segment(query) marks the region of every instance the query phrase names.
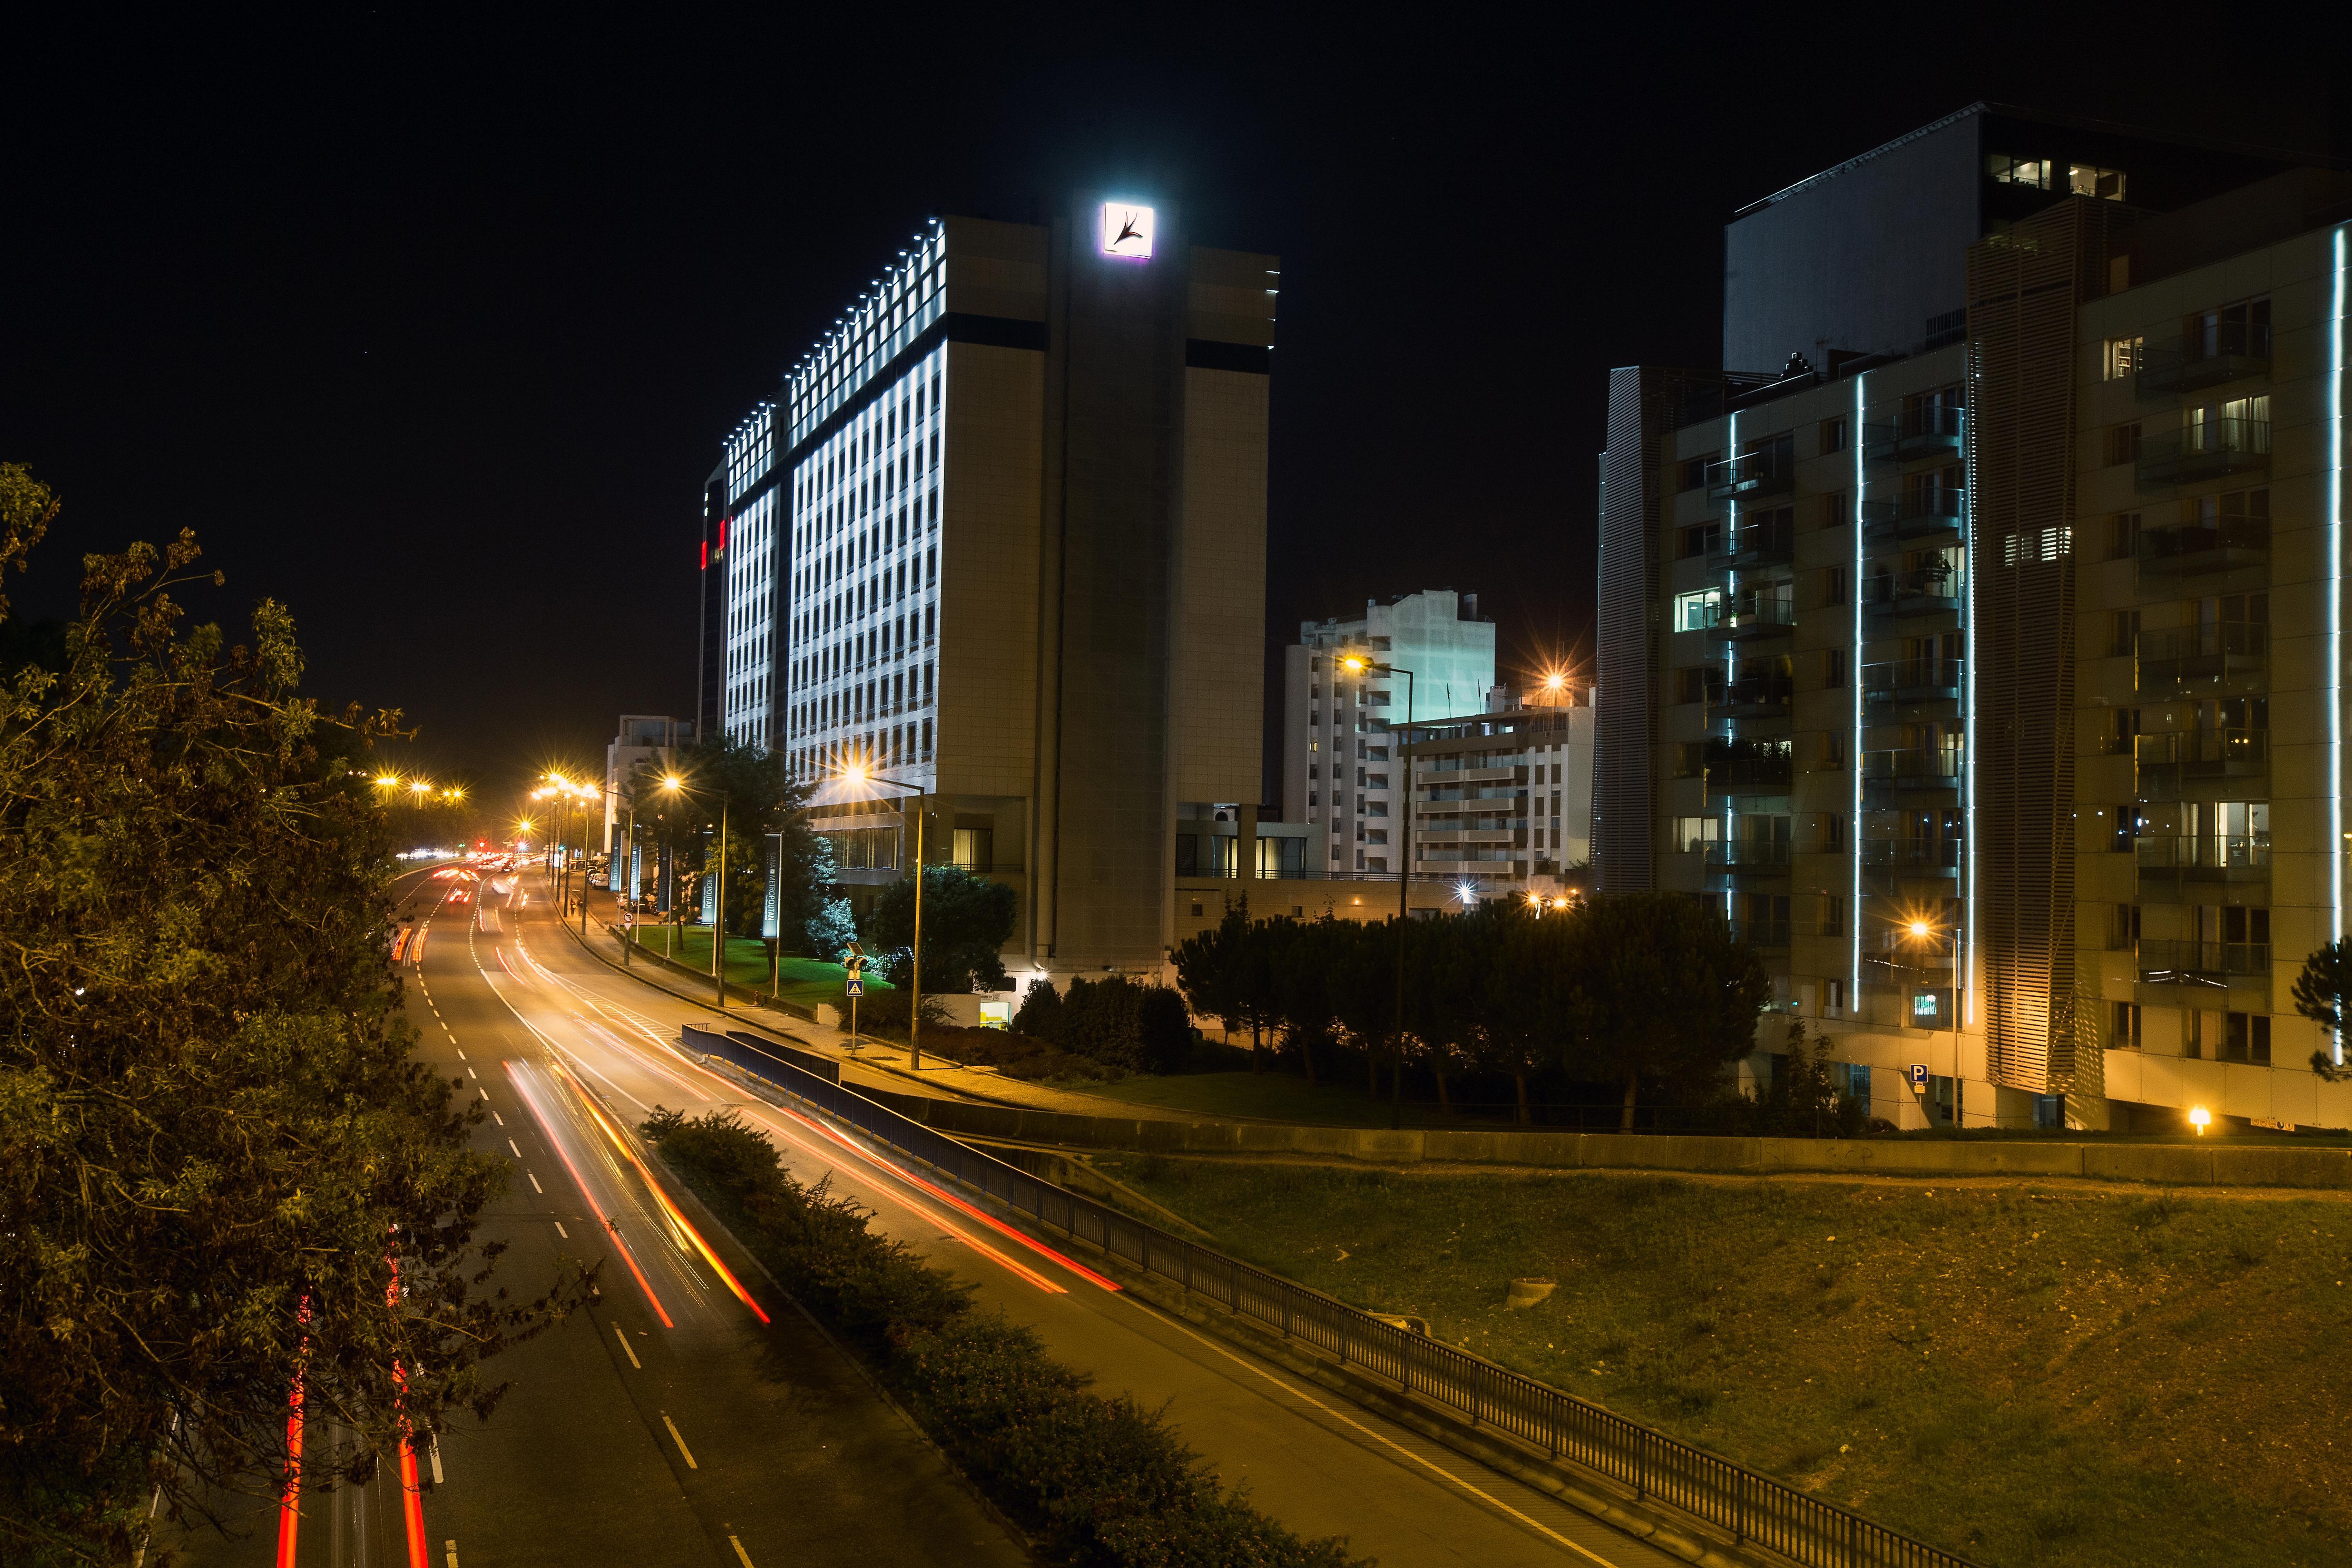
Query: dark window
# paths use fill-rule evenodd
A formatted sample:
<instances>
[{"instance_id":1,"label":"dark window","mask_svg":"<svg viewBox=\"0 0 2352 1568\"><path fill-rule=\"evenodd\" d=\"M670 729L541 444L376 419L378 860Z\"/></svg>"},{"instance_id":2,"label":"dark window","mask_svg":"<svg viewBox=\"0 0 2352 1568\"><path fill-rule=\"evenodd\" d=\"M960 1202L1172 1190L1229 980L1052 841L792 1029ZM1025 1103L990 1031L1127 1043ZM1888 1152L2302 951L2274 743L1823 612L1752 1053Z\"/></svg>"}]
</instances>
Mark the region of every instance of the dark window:
<instances>
[{"instance_id":1,"label":"dark window","mask_svg":"<svg viewBox=\"0 0 2352 1568\"><path fill-rule=\"evenodd\" d=\"M2109 1044L2112 1048L2139 1048L2141 1045L2141 1008L2135 1003L2116 1002L2112 1005L2111 1036Z\"/></svg>"},{"instance_id":2,"label":"dark window","mask_svg":"<svg viewBox=\"0 0 2352 1568\"><path fill-rule=\"evenodd\" d=\"M1688 459L1681 464L1678 471L1680 489L1686 491L1700 488L1705 484L1706 468L1715 459L1714 453Z\"/></svg>"},{"instance_id":3,"label":"dark window","mask_svg":"<svg viewBox=\"0 0 2352 1568\"><path fill-rule=\"evenodd\" d=\"M2140 455L2142 428L2138 421L2110 427L2105 433L2105 461L2108 467L2134 463Z\"/></svg>"},{"instance_id":4,"label":"dark window","mask_svg":"<svg viewBox=\"0 0 2352 1568\"><path fill-rule=\"evenodd\" d=\"M1847 655L1845 650L1840 649L1826 650L1824 686L1831 689L1843 689L1847 683Z\"/></svg>"},{"instance_id":5,"label":"dark window","mask_svg":"<svg viewBox=\"0 0 2352 1568\"><path fill-rule=\"evenodd\" d=\"M1828 493L1822 498L1822 527L1829 529L1838 528L1851 521L1852 511L1849 491L1838 490Z\"/></svg>"},{"instance_id":6,"label":"dark window","mask_svg":"<svg viewBox=\"0 0 2352 1568\"><path fill-rule=\"evenodd\" d=\"M2113 612L2111 616L2109 654L2117 657L2130 656L2136 652L2140 619L2140 611L2134 609Z\"/></svg>"},{"instance_id":7,"label":"dark window","mask_svg":"<svg viewBox=\"0 0 2352 1568\"><path fill-rule=\"evenodd\" d=\"M1721 522L1712 520L1702 523L1685 527L1678 531L1678 558L1688 559L1703 556L1715 552L1718 547L1721 532Z\"/></svg>"},{"instance_id":8,"label":"dark window","mask_svg":"<svg viewBox=\"0 0 2352 1568\"><path fill-rule=\"evenodd\" d=\"M2136 553L2141 528L2141 515L2137 512L2117 514L2111 521L2108 558L2112 560L2128 559Z\"/></svg>"},{"instance_id":9,"label":"dark window","mask_svg":"<svg viewBox=\"0 0 2352 1568\"><path fill-rule=\"evenodd\" d=\"M1847 438L1847 421L1843 416L1826 419L1821 422L1819 451L1823 454L1834 453L1845 449Z\"/></svg>"},{"instance_id":10,"label":"dark window","mask_svg":"<svg viewBox=\"0 0 2352 1568\"><path fill-rule=\"evenodd\" d=\"M1823 605L1843 605L1847 601L1848 576L1846 568L1840 566L1827 569L1824 577L1824 591Z\"/></svg>"},{"instance_id":11,"label":"dark window","mask_svg":"<svg viewBox=\"0 0 2352 1568\"><path fill-rule=\"evenodd\" d=\"M2222 1060L2250 1065L2269 1066L2271 1062L2271 1018L2266 1016L2232 1013L2226 1015L2226 1027Z\"/></svg>"}]
</instances>

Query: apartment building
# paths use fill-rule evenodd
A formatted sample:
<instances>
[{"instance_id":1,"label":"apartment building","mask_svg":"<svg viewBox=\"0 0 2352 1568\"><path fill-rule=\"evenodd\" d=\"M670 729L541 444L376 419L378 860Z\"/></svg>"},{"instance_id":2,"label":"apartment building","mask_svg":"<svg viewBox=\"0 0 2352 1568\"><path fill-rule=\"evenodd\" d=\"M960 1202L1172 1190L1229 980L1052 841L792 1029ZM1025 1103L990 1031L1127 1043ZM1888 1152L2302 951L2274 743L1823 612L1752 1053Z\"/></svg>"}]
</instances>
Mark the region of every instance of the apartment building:
<instances>
[{"instance_id":1,"label":"apartment building","mask_svg":"<svg viewBox=\"0 0 2352 1568\"><path fill-rule=\"evenodd\" d=\"M1390 873L1399 863L1404 777L1393 731L1406 721L1408 698L1415 718L1478 711L1495 680L1495 627L1478 613L1476 595L1437 589L1368 603L1361 618L1301 623L1299 641L1285 649L1283 819L1309 825L1308 868L1334 876ZM1340 661L1352 654L1392 668L1351 670Z\"/></svg>"},{"instance_id":2,"label":"apartment building","mask_svg":"<svg viewBox=\"0 0 2352 1568\"><path fill-rule=\"evenodd\" d=\"M693 722L663 715L619 715L615 737L607 746L604 783L604 841L617 855L625 837L624 824L628 814L628 785L641 763L664 768L672 765L679 752L693 746L697 731Z\"/></svg>"},{"instance_id":3,"label":"apartment building","mask_svg":"<svg viewBox=\"0 0 2352 1568\"><path fill-rule=\"evenodd\" d=\"M1767 199L1732 221L1725 343L1759 371L1612 371L1602 528L1598 866L1603 888L1674 887L1716 901L1773 968L1779 1005L1810 1020L1898 1123L2172 1129L2196 1106L2227 1121L2341 1127L2352 1122L2352 1087L2322 1083L2307 1061L2339 1046L2294 1012L2288 990L2305 955L2343 931L2342 425L2349 179L2276 155L1975 106ZM1807 259L1852 253L1842 296Z\"/></svg>"},{"instance_id":4,"label":"apartment building","mask_svg":"<svg viewBox=\"0 0 2352 1568\"><path fill-rule=\"evenodd\" d=\"M1581 885L1590 857L1595 710L1591 691L1564 685L1520 696L1496 687L1485 711L1414 725L1412 736L1413 792L1411 805L1414 872L1452 879L1462 903L1500 897L1559 897Z\"/></svg>"},{"instance_id":5,"label":"apartment building","mask_svg":"<svg viewBox=\"0 0 2352 1568\"><path fill-rule=\"evenodd\" d=\"M1098 194L1076 195L1044 226L948 216L920 229L729 440L711 487L723 497L725 731L772 749L819 788L813 825L834 840L852 891L901 876L914 850L908 795L849 779L857 770L911 790L925 812L925 856L996 876L1020 893L1019 931L1006 964L1021 976L1160 966L1175 939L1178 855L1203 836L1177 828L1260 795L1267 412L1279 275L1276 258L1193 244L1181 209Z\"/></svg>"}]
</instances>

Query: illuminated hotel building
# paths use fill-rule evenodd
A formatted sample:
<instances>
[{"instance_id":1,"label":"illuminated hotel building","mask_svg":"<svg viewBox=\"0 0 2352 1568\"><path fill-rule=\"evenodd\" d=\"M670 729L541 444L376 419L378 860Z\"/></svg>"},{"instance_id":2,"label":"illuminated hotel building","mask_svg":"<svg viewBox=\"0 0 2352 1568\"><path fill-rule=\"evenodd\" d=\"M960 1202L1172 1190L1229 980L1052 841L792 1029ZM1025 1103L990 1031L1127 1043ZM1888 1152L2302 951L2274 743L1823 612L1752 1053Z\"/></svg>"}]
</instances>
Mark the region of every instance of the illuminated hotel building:
<instances>
[{"instance_id":1,"label":"illuminated hotel building","mask_svg":"<svg viewBox=\"0 0 2352 1568\"><path fill-rule=\"evenodd\" d=\"M1727 226L1725 361L1758 373L1631 367L1612 372L1601 537L1596 862L1603 889L1675 888L1715 901L1773 970L1778 1005L1832 1042L1843 1078L1897 1123L2173 1129L2193 1105L2240 1121L2341 1127L2352 1122L2352 1086L2323 1083L2307 1063L2337 1045L2294 1010L2289 990L2305 956L2344 931L2343 403L2350 177L2275 155L1975 106L1752 205Z\"/></svg>"},{"instance_id":2,"label":"illuminated hotel building","mask_svg":"<svg viewBox=\"0 0 2352 1568\"><path fill-rule=\"evenodd\" d=\"M853 763L925 792L928 858L994 875L1021 893L1020 929L1005 962L1017 973L1157 968L1174 940L1177 821L1259 796L1267 415L1278 263L1272 258L1193 245L1171 206L1086 198L1045 226L949 216L919 231L729 441L717 486L723 493L726 731L772 748L821 789L814 825L834 840L852 888L895 879L911 856L911 823L896 797L869 801L832 781Z\"/></svg>"}]
</instances>

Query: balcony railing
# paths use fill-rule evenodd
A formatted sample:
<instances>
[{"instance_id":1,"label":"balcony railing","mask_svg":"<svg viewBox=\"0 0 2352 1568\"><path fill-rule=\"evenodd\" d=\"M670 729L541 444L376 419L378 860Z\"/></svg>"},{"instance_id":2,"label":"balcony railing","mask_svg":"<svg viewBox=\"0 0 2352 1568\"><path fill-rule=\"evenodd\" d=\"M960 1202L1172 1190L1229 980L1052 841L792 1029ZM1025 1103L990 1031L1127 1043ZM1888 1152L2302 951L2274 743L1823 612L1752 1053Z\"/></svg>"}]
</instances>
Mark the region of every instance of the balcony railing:
<instances>
[{"instance_id":1,"label":"balcony railing","mask_svg":"<svg viewBox=\"0 0 2352 1568\"><path fill-rule=\"evenodd\" d=\"M2271 541L2269 520L2257 518L2223 518L2216 521L2145 528L2138 536L2135 552L2141 573L2193 575L2261 565L2269 560Z\"/></svg>"},{"instance_id":2,"label":"balcony railing","mask_svg":"<svg viewBox=\"0 0 2352 1568\"><path fill-rule=\"evenodd\" d=\"M1709 759L1706 764L1706 783L1712 789L1729 791L1787 791L1793 783L1793 761L1789 754L1765 756L1746 756Z\"/></svg>"},{"instance_id":3,"label":"balcony railing","mask_svg":"<svg viewBox=\"0 0 2352 1568\"><path fill-rule=\"evenodd\" d=\"M1900 837L1864 838L1861 842L1863 869L1893 876L1948 879L1957 875L1961 858L1960 840Z\"/></svg>"},{"instance_id":4,"label":"balcony railing","mask_svg":"<svg viewBox=\"0 0 2352 1568\"><path fill-rule=\"evenodd\" d=\"M1786 715L1790 710L1793 697L1793 680L1789 677L1776 674L1768 676L1742 676L1730 682L1726 693L1726 707L1734 717L1774 717Z\"/></svg>"},{"instance_id":5,"label":"balcony railing","mask_svg":"<svg viewBox=\"0 0 2352 1568\"><path fill-rule=\"evenodd\" d=\"M1705 845L1705 865L1710 869L1734 874L1784 874L1791 866L1792 847L1790 840L1760 838L1734 840L1719 841Z\"/></svg>"},{"instance_id":6,"label":"balcony railing","mask_svg":"<svg viewBox=\"0 0 2352 1568\"><path fill-rule=\"evenodd\" d=\"M2199 626L2140 633L2136 640L2137 684L2140 690L2170 689L2183 685L2258 676L2266 668L2268 625L2250 622L2219 622Z\"/></svg>"},{"instance_id":7,"label":"balcony railing","mask_svg":"<svg viewBox=\"0 0 2352 1568\"><path fill-rule=\"evenodd\" d=\"M2203 418L2177 429L2145 437L2137 463L2137 484L2144 489L2161 489L2249 472L2267 471L2271 465L2271 429L2269 421L2241 417Z\"/></svg>"},{"instance_id":8,"label":"balcony railing","mask_svg":"<svg viewBox=\"0 0 2352 1568\"><path fill-rule=\"evenodd\" d=\"M1869 751L1863 754L1864 782L1872 784L1900 789L1956 789L1959 785L1962 762L1961 752L1957 748L1912 748Z\"/></svg>"},{"instance_id":9,"label":"balcony railing","mask_svg":"<svg viewBox=\"0 0 2352 1568\"><path fill-rule=\"evenodd\" d=\"M2272 341L2268 322L2218 323L2212 330L2144 347L2142 363L2134 380L2137 397L2157 400L2268 373L2272 365Z\"/></svg>"},{"instance_id":10,"label":"balcony railing","mask_svg":"<svg viewBox=\"0 0 2352 1568\"><path fill-rule=\"evenodd\" d=\"M2266 876L2272 860L2269 835L2265 834L2140 837L2134 841L2136 859L2141 870L2170 870L2194 877L2223 879Z\"/></svg>"},{"instance_id":11,"label":"balcony railing","mask_svg":"<svg viewBox=\"0 0 2352 1568\"><path fill-rule=\"evenodd\" d=\"M1793 488L1794 471L1793 450L1777 445L1710 464L1706 470L1706 491L1714 500L1742 500L1784 492Z\"/></svg>"},{"instance_id":12,"label":"balcony railing","mask_svg":"<svg viewBox=\"0 0 2352 1568\"><path fill-rule=\"evenodd\" d=\"M2134 758L2141 768L2179 768L2218 776L2261 772L2268 762L2268 731L2241 727L2227 727L2142 734L2134 738Z\"/></svg>"},{"instance_id":13,"label":"balcony railing","mask_svg":"<svg viewBox=\"0 0 2352 1568\"><path fill-rule=\"evenodd\" d=\"M1708 606L1709 614L1706 616L1709 637L1718 640L1739 641L1790 635L1794 629L1797 615L1792 599L1759 598L1742 605L1717 605Z\"/></svg>"},{"instance_id":14,"label":"balcony railing","mask_svg":"<svg viewBox=\"0 0 2352 1568\"><path fill-rule=\"evenodd\" d=\"M1901 462L1956 452L1961 447L1965 429L1964 409L1938 405L1903 409L1893 423L1864 425L1864 455L1868 460Z\"/></svg>"},{"instance_id":15,"label":"balcony railing","mask_svg":"<svg viewBox=\"0 0 2352 1568\"><path fill-rule=\"evenodd\" d=\"M1791 922L1787 920L1735 920L1728 921L1732 939L1760 950L1784 950L1791 945Z\"/></svg>"},{"instance_id":16,"label":"balcony railing","mask_svg":"<svg viewBox=\"0 0 2352 1568\"><path fill-rule=\"evenodd\" d=\"M2271 949L2269 943L2234 942L2192 939L2144 939L2138 945L2138 966L2141 982L2150 984L2213 983L2231 976L2267 977L2271 971Z\"/></svg>"},{"instance_id":17,"label":"balcony railing","mask_svg":"<svg viewBox=\"0 0 2352 1568\"><path fill-rule=\"evenodd\" d=\"M1868 579L1864 599L1865 607L1873 616L1895 617L1957 612L1961 606L1959 573L1953 567L1938 566L1881 573Z\"/></svg>"},{"instance_id":18,"label":"balcony railing","mask_svg":"<svg viewBox=\"0 0 2352 1568\"><path fill-rule=\"evenodd\" d=\"M1874 703L1920 703L1958 700L1965 682L1965 662L1962 658L1927 656L1864 666L1863 683L1865 700Z\"/></svg>"},{"instance_id":19,"label":"balcony railing","mask_svg":"<svg viewBox=\"0 0 2352 1568\"><path fill-rule=\"evenodd\" d=\"M1789 563L1794 556L1794 529L1783 521L1742 524L1731 530L1720 547L1709 553L1709 569L1743 571Z\"/></svg>"},{"instance_id":20,"label":"balcony railing","mask_svg":"<svg viewBox=\"0 0 2352 1568\"><path fill-rule=\"evenodd\" d=\"M1965 513L1965 492L1958 487L1933 485L1908 489L1897 498L1864 502L1863 518L1864 537L1872 539L1906 539L1958 531Z\"/></svg>"}]
</instances>

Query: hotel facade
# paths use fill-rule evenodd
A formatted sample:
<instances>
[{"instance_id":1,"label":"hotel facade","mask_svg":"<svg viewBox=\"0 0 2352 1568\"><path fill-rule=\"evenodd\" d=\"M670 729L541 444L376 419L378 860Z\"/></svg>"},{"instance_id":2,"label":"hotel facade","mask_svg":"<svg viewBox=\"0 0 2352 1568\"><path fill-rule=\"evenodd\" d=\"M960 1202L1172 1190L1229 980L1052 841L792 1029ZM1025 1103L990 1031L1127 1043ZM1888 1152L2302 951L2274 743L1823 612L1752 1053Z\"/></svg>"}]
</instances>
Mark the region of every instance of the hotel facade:
<instances>
[{"instance_id":1,"label":"hotel facade","mask_svg":"<svg viewBox=\"0 0 2352 1568\"><path fill-rule=\"evenodd\" d=\"M1016 976L1159 968L1177 938L1178 830L1260 796L1267 415L1279 274L1276 258L1194 245L1177 208L1087 195L1043 226L952 216L928 224L731 436L708 487L705 562L722 627L705 670L727 734L773 750L819 788L815 826L834 840L851 889L894 880L913 858L912 812L899 794L842 783L853 767L920 792L927 858L996 877L1020 894L1020 930L1005 961Z\"/></svg>"},{"instance_id":2,"label":"hotel facade","mask_svg":"<svg viewBox=\"0 0 2352 1568\"><path fill-rule=\"evenodd\" d=\"M2352 1086L2325 1083L2308 1064L2341 1047L2294 1010L2289 991L2305 956L2345 930L2343 400L2350 179L2274 154L2119 132L1977 105L1755 205L1728 227L1726 363L1769 367L1748 374L1639 366L1612 372L1601 539L1596 867L1603 889L1675 888L1715 901L1773 968L1777 1005L1831 1042L1843 1076L1897 1123L2172 1130L2196 1107L2239 1124L2352 1125Z\"/></svg>"}]
</instances>

